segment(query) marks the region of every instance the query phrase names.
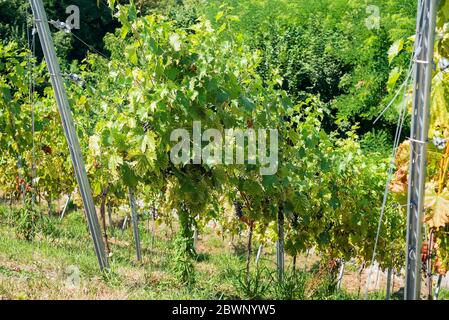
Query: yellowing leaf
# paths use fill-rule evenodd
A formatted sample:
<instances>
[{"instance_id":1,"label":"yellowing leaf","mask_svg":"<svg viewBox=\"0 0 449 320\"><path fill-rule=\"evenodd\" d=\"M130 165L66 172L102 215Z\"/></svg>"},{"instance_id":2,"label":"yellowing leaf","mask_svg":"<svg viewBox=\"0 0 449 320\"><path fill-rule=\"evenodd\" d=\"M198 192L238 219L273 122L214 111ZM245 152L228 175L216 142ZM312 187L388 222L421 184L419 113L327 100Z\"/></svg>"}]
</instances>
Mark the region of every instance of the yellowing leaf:
<instances>
[{"instance_id":1,"label":"yellowing leaf","mask_svg":"<svg viewBox=\"0 0 449 320\"><path fill-rule=\"evenodd\" d=\"M86 104L87 100L87 97L83 95L78 99L77 104L81 106L82 105Z\"/></svg>"},{"instance_id":2,"label":"yellowing leaf","mask_svg":"<svg viewBox=\"0 0 449 320\"><path fill-rule=\"evenodd\" d=\"M437 194L435 190L434 184L429 184L426 186L425 205L425 209L428 210L428 214L425 217L425 221L429 226L431 228L439 228L444 226L449 223L449 192L446 188L441 194Z\"/></svg>"},{"instance_id":3,"label":"yellowing leaf","mask_svg":"<svg viewBox=\"0 0 449 320\"><path fill-rule=\"evenodd\" d=\"M397 67L392 70L391 70L387 84L387 90L391 92L394 88L398 80L402 73L402 72L401 68Z\"/></svg>"},{"instance_id":4,"label":"yellowing leaf","mask_svg":"<svg viewBox=\"0 0 449 320\"><path fill-rule=\"evenodd\" d=\"M223 11L219 11L221 12L218 12L215 18L217 22L224 16L224 12Z\"/></svg>"},{"instance_id":5,"label":"yellowing leaf","mask_svg":"<svg viewBox=\"0 0 449 320\"><path fill-rule=\"evenodd\" d=\"M175 33L171 35L169 39L171 45L174 49L175 51L179 51L181 50L181 46L180 37L178 34Z\"/></svg>"},{"instance_id":6,"label":"yellowing leaf","mask_svg":"<svg viewBox=\"0 0 449 320\"><path fill-rule=\"evenodd\" d=\"M117 173L117 168L118 166L123 164L123 158L118 155L111 155L109 159L108 166L110 170L111 170L114 175Z\"/></svg>"},{"instance_id":7,"label":"yellowing leaf","mask_svg":"<svg viewBox=\"0 0 449 320\"><path fill-rule=\"evenodd\" d=\"M141 152L144 153L148 150L150 151L154 151L155 147L155 137L154 133L150 132L148 132L148 133L144 135L141 146Z\"/></svg>"},{"instance_id":8,"label":"yellowing leaf","mask_svg":"<svg viewBox=\"0 0 449 320\"><path fill-rule=\"evenodd\" d=\"M136 65L138 62L137 50L136 47L131 45L126 47L126 54L129 60L132 64Z\"/></svg>"},{"instance_id":9,"label":"yellowing leaf","mask_svg":"<svg viewBox=\"0 0 449 320\"><path fill-rule=\"evenodd\" d=\"M114 9L115 4L116 0L108 0L109 7L112 9Z\"/></svg>"},{"instance_id":10,"label":"yellowing leaf","mask_svg":"<svg viewBox=\"0 0 449 320\"><path fill-rule=\"evenodd\" d=\"M100 137L96 135L89 137L89 148L94 156L99 156L100 154Z\"/></svg>"},{"instance_id":11,"label":"yellowing leaf","mask_svg":"<svg viewBox=\"0 0 449 320\"><path fill-rule=\"evenodd\" d=\"M444 131L444 129L449 129L449 100L448 95L449 91L446 87L447 83L447 80L445 80L444 74L440 72L435 77L433 83L431 102L430 111L430 130L429 135L432 137L435 133L435 131Z\"/></svg>"},{"instance_id":12,"label":"yellowing leaf","mask_svg":"<svg viewBox=\"0 0 449 320\"><path fill-rule=\"evenodd\" d=\"M396 41L395 41L391 47L390 48L388 52L389 63L391 64L392 60L402 51L404 44L404 39L400 39Z\"/></svg>"}]
</instances>

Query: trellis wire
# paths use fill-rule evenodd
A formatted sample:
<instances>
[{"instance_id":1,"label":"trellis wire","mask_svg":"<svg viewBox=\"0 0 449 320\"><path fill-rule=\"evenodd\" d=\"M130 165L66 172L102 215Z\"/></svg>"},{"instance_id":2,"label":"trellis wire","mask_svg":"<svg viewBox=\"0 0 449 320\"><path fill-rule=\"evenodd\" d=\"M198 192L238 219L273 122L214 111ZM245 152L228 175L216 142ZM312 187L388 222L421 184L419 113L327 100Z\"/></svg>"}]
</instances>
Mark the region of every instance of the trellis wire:
<instances>
[{"instance_id":1,"label":"trellis wire","mask_svg":"<svg viewBox=\"0 0 449 320\"><path fill-rule=\"evenodd\" d=\"M385 212L389 191L389 186L391 182L392 177L394 168L394 163L399 145L406 113L406 108L405 97L407 88L408 88L411 72L413 65L413 58L415 53L413 52L411 57L408 71L407 76L404 82L401 86L401 90L403 90L403 92L400 113L399 113L392 153L388 171L387 176L387 180L384 192L383 200L381 209L381 213L379 218L375 241L371 262L371 266L373 265L375 260L377 247L382 223ZM366 301L368 298L369 285L372 273L372 267L368 274L365 290L365 295L364 297ZM388 107L392 105L393 101L395 101L399 94L396 94L392 102L388 103ZM382 115L386 110L385 108L382 112Z\"/></svg>"}]
</instances>

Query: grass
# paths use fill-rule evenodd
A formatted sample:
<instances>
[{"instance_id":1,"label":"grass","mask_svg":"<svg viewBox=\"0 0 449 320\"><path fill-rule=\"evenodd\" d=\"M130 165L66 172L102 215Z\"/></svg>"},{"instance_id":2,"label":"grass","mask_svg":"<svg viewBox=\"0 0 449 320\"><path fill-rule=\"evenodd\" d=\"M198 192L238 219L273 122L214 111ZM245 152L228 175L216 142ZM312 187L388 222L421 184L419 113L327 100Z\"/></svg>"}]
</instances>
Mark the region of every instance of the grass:
<instances>
[{"instance_id":1,"label":"grass","mask_svg":"<svg viewBox=\"0 0 449 320\"><path fill-rule=\"evenodd\" d=\"M127 228L123 233L118 229L114 230L114 235L110 240L111 254L109 271L100 273L83 213L74 211L69 213L62 221L57 217L44 218L45 222L40 226L33 241L26 241L18 234L13 211L0 207L0 280L0 299L195 299L335 299L342 300L357 299L357 295L343 290L335 290L326 279L303 268L305 257L300 257L297 272L287 271L283 284L278 283L275 271L275 250L267 245L257 270L252 263L252 273L248 282L244 273L245 263L245 254L239 254L239 248L244 245L235 239L232 245L228 239L224 240L210 228L201 234L197 246L198 255L195 262L195 284L191 287L180 284L174 273L174 234L170 227L164 225L156 226L156 234L153 248L146 221L141 222L140 229L143 258L141 264L136 261L131 228ZM371 293L369 299L384 299L384 293ZM447 291L442 291L440 296L445 298L449 295ZM316 260L309 258L307 263L314 264ZM287 265L291 262L287 258Z\"/></svg>"}]
</instances>

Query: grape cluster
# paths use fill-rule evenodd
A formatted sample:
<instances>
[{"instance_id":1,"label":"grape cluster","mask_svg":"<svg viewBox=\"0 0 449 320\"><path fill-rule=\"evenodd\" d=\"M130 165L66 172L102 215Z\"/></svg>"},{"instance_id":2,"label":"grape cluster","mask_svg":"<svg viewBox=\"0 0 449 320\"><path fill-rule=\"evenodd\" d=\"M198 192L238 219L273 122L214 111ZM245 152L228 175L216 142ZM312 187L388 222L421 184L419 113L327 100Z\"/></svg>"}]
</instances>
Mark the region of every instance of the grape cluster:
<instances>
[{"instance_id":1,"label":"grape cluster","mask_svg":"<svg viewBox=\"0 0 449 320\"><path fill-rule=\"evenodd\" d=\"M449 73L449 59L442 57L439 62L439 68L440 68L442 72Z\"/></svg>"},{"instance_id":2,"label":"grape cluster","mask_svg":"<svg viewBox=\"0 0 449 320\"><path fill-rule=\"evenodd\" d=\"M446 144L447 140L442 138L438 137L435 136L433 139L433 143L436 147L437 149L442 150L446 147Z\"/></svg>"},{"instance_id":3,"label":"grape cluster","mask_svg":"<svg viewBox=\"0 0 449 320\"><path fill-rule=\"evenodd\" d=\"M243 215L243 207L241 203L237 201L235 201L233 202L236 216L240 219Z\"/></svg>"}]
</instances>

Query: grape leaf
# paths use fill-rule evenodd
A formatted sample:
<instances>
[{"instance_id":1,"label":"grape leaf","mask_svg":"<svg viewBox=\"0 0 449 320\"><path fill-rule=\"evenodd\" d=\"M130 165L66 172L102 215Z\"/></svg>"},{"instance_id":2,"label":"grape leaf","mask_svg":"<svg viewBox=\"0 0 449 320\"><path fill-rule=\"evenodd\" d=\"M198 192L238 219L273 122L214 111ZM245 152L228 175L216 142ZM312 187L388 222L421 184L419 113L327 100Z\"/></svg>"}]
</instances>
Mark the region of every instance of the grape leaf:
<instances>
[{"instance_id":1,"label":"grape leaf","mask_svg":"<svg viewBox=\"0 0 449 320\"><path fill-rule=\"evenodd\" d=\"M394 88L396 84L402 73L402 72L401 68L397 67L392 70L391 70L387 84L387 88L390 93Z\"/></svg>"},{"instance_id":2,"label":"grape leaf","mask_svg":"<svg viewBox=\"0 0 449 320\"><path fill-rule=\"evenodd\" d=\"M175 51L179 51L181 50L181 46L180 37L178 34L174 33L170 36L169 40L171 45L174 49Z\"/></svg>"},{"instance_id":3,"label":"grape leaf","mask_svg":"<svg viewBox=\"0 0 449 320\"><path fill-rule=\"evenodd\" d=\"M391 47L390 48L388 52L389 63L391 64L391 63L396 56L402 51L404 44L404 39L400 39L396 41L395 41Z\"/></svg>"},{"instance_id":4,"label":"grape leaf","mask_svg":"<svg viewBox=\"0 0 449 320\"><path fill-rule=\"evenodd\" d=\"M449 192L446 188L441 194L437 194L435 190L434 184L431 183L426 186L425 203L424 207L430 212L425 216L425 221L429 226L431 228L439 228L444 226L449 223Z\"/></svg>"},{"instance_id":5,"label":"grape leaf","mask_svg":"<svg viewBox=\"0 0 449 320\"><path fill-rule=\"evenodd\" d=\"M447 97L448 91L446 87L446 82L442 73L438 73L433 82L432 95L431 99L430 122L429 135L432 137L437 130L446 129L449 127L449 105Z\"/></svg>"},{"instance_id":6,"label":"grape leaf","mask_svg":"<svg viewBox=\"0 0 449 320\"><path fill-rule=\"evenodd\" d=\"M444 24L444 23L449 21L449 0L442 0L440 4L440 8L438 14L437 26L438 28L442 28Z\"/></svg>"}]
</instances>

